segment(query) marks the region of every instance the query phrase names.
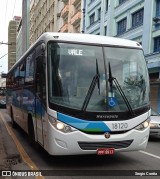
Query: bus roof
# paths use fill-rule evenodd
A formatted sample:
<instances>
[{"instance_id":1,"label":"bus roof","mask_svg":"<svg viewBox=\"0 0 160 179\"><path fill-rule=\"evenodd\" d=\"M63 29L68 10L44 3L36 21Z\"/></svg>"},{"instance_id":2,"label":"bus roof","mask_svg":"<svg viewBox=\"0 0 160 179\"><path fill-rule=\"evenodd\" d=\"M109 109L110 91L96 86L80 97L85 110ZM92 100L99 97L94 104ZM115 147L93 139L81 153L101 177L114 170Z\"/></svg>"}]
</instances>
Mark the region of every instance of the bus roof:
<instances>
[{"instance_id":1,"label":"bus roof","mask_svg":"<svg viewBox=\"0 0 160 179\"><path fill-rule=\"evenodd\" d=\"M39 37L38 41L41 40L49 41L50 40L62 41L73 42L87 43L94 44L99 44L113 46L131 47L136 48L142 48L140 44L137 42L130 40L119 38L114 37L104 36L89 34L71 33L64 33L46 32Z\"/></svg>"}]
</instances>

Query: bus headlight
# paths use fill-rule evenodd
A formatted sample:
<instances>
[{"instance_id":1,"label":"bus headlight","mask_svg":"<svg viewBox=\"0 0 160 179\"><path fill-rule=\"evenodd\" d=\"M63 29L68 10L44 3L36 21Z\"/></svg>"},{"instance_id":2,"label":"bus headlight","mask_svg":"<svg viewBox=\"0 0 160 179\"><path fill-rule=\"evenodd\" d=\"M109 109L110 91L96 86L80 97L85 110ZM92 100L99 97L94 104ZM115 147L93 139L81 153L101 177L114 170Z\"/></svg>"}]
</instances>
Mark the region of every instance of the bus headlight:
<instances>
[{"instance_id":1,"label":"bus headlight","mask_svg":"<svg viewBox=\"0 0 160 179\"><path fill-rule=\"evenodd\" d=\"M60 122L58 122L56 126L57 129L62 130L64 129L64 124Z\"/></svg>"},{"instance_id":2,"label":"bus headlight","mask_svg":"<svg viewBox=\"0 0 160 179\"><path fill-rule=\"evenodd\" d=\"M134 129L139 130L141 131L145 129L149 126L150 120L150 118L148 118L148 119L139 125Z\"/></svg>"},{"instance_id":3,"label":"bus headlight","mask_svg":"<svg viewBox=\"0 0 160 179\"><path fill-rule=\"evenodd\" d=\"M71 132L76 131L76 129L62 122L57 120L56 118L49 116L48 118L51 124L58 130L62 132L67 133Z\"/></svg>"}]
</instances>

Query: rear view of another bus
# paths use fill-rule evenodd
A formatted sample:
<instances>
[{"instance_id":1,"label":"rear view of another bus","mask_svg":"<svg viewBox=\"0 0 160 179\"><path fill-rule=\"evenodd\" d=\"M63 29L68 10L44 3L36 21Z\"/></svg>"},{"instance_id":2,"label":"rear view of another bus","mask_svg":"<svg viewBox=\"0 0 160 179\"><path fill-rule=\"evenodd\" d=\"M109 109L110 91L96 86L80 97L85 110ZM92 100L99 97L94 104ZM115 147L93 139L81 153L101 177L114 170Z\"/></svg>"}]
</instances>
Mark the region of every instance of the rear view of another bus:
<instances>
[{"instance_id":1,"label":"rear view of another bus","mask_svg":"<svg viewBox=\"0 0 160 179\"><path fill-rule=\"evenodd\" d=\"M138 43L120 39L105 37L91 35L57 34L51 34L57 38L48 38L47 49L48 94L48 115L49 121L47 130L48 134L48 152L53 155L97 154L112 154L118 151L128 151L145 149L148 141L149 131L150 112L149 97L149 83L148 72L142 49Z\"/></svg>"}]
</instances>

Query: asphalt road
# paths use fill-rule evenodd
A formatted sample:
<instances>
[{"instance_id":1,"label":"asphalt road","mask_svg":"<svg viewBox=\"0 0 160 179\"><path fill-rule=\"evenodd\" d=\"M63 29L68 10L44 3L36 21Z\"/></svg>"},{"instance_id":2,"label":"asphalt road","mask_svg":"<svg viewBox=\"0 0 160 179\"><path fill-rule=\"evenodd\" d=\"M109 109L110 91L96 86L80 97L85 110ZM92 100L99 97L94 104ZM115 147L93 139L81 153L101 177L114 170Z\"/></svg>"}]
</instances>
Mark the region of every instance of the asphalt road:
<instances>
[{"instance_id":1,"label":"asphalt road","mask_svg":"<svg viewBox=\"0 0 160 179\"><path fill-rule=\"evenodd\" d=\"M45 172L48 172L47 175L55 175L51 177L46 176L45 178L68 178L72 179L77 178L132 178L138 178L142 175L145 175L145 178L150 179L154 178L160 178L160 175L157 177L156 176L157 171L160 174L160 138L154 138L149 141L147 147L145 151L140 151L117 153L115 155L109 156L84 155L80 156L61 156L55 157L51 156L45 151L41 148L36 149L30 146L27 140L26 134L18 128L19 129L13 129L13 131L16 136L31 159L39 169ZM6 116L4 110L2 110L8 125L11 125L9 117ZM110 174L112 176L106 176ZM130 176L124 176L126 175L132 175Z\"/></svg>"}]
</instances>

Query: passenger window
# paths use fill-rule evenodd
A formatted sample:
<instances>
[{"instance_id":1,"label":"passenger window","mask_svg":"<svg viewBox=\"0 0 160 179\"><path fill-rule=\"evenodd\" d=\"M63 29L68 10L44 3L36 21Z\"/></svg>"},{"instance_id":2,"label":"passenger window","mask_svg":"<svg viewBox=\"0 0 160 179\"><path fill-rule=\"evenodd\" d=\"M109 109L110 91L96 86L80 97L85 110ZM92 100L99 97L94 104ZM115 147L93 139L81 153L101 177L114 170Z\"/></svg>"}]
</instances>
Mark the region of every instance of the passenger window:
<instances>
[{"instance_id":1,"label":"passenger window","mask_svg":"<svg viewBox=\"0 0 160 179\"><path fill-rule=\"evenodd\" d=\"M37 95L43 102L46 107L46 81L45 76L46 78L45 71L45 64L43 63L43 59L44 57L43 56L39 56L36 60L36 65L37 63L36 68L36 89Z\"/></svg>"},{"instance_id":2,"label":"passenger window","mask_svg":"<svg viewBox=\"0 0 160 179\"><path fill-rule=\"evenodd\" d=\"M33 83L34 77L34 59L33 54L31 54L27 57L26 62L26 66L25 79L25 83Z\"/></svg>"},{"instance_id":3,"label":"passenger window","mask_svg":"<svg viewBox=\"0 0 160 179\"><path fill-rule=\"evenodd\" d=\"M18 87L19 83L19 67L18 65L14 71L14 80L13 78L14 83L14 87Z\"/></svg>"},{"instance_id":4,"label":"passenger window","mask_svg":"<svg viewBox=\"0 0 160 179\"><path fill-rule=\"evenodd\" d=\"M20 87L22 85L24 85L25 73L25 63L24 61L21 65L20 63L20 70L19 79L19 83Z\"/></svg>"}]
</instances>

